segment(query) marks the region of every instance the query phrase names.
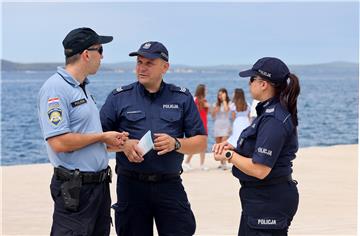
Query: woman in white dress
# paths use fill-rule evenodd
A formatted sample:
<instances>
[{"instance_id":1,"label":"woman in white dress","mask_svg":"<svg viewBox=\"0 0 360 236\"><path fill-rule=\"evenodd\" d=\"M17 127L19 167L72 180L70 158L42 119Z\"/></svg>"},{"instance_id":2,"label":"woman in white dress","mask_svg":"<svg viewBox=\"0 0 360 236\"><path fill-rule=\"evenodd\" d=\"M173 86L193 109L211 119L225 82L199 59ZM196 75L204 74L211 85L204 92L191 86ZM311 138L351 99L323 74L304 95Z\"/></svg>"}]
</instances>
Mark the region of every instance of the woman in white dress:
<instances>
[{"instance_id":1,"label":"woman in white dress","mask_svg":"<svg viewBox=\"0 0 360 236\"><path fill-rule=\"evenodd\" d=\"M234 90L234 94L232 102L230 106L232 121L233 119L232 132L232 133L227 142L236 147L238 138L243 130L250 125L250 108L249 104L247 104L245 97L244 91L240 88L237 88Z\"/></svg>"},{"instance_id":2,"label":"woman in white dress","mask_svg":"<svg viewBox=\"0 0 360 236\"><path fill-rule=\"evenodd\" d=\"M211 113L212 117L214 120L214 135L216 143L220 143L223 142L228 139L229 136L231 132L230 107L230 101L227 90L224 88L220 88L217 95L217 102L215 103ZM226 161L221 161L221 165L218 167L224 170L228 169L227 168Z\"/></svg>"}]
</instances>

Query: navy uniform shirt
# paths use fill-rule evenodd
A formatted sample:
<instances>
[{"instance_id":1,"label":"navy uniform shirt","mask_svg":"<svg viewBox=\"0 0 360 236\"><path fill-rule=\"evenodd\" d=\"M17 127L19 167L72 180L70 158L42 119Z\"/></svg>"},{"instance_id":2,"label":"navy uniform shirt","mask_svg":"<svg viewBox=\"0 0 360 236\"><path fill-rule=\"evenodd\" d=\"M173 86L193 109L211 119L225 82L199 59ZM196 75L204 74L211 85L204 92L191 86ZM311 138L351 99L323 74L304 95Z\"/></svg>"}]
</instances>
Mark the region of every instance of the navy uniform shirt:
<instances>
[{"instance_id":1,"label":"navy uniform shirt","mask_svg":"<svg viewBox=\"0 0 360 236\"><path fill-rule=\"evenodd\" d=\"M277 98L273 98L258 104L256 108L258 116L252 123L252 124L243 131L239 137L235 151L241 155L252 159L253 163L257 163L265 165L273 169L265 179L270 179L276 177L285 176L292 173L292 162L298 149L298 144L297 131L292 121L290 113L282 106ZM234 176L243 181L258 181L259 179L245 174L234 166L232 171Z\"/></svg>"},{"instance_id":2,"label":"navy uniform shirt","mask_svg":"<svg viewBox=\"0 0 360 236\"><path fill-rule=\"evenodd\" d=\"M77 150L70 152L62 152L58 153L54 152L48 143L46 139L71 132L84 134L89 133L102 133L102 129L100 121L99 112L92 95L88 89L84 87L84 91L80 86L80 83L76 80L63 68L59 67L56 73L53 75L44 83L39 92L38 103L38 115L41 128L45 141L49 159L53 166L57 167L61 165L66 168L72 170L77 169L84 171L96 172L107 168L108 164L108 157L105 144L101 142L97 142ZM85 79L84 84L89 84L88 79Z\"/></svg>"},{"instance_id":3,"label":"navy uniform shirt","mask_svg":"<svg viewBox=\"0 0 360 236\"><path fill-rule=\"evenodd\" d=\"M114 90L108 97L100 112L102 126L104 131L125 131L129 133L129 139L139 139L149 130L153 133L165 133L173 137L181 138L199 135L207 135L200 118L199 113L190 92L186 89L162 82L159 91L155 93L149 93L142 84L137 82ZM178 173L181 169L181 165L184 155L178 152L174 151L159 156L155 150L152 150L144 156L144 161L140 163L130 163L123 152L117 152L116 157L118 167L122 169L145 173Z\"/></svg>"}]
</instances>

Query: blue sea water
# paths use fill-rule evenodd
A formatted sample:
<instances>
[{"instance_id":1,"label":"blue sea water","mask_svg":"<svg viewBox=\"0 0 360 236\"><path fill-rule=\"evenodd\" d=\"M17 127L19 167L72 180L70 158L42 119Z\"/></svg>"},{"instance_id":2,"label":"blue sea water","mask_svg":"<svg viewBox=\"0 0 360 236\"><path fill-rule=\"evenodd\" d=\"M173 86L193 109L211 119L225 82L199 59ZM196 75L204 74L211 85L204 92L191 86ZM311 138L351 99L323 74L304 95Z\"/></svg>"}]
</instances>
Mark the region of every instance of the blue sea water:
<instances>
[{"instance_id":1,"label":"blue sea water","mask_svg":"<svg viewBox=\"0 0 360 236\"><path fill-rule=\"evenodd\" d=\"M328 75L314 77L299 74L301 86L301 92L298 102L299 124L299 143L301 147L314 146L325 146L339 144L353 144L358 143L358 104L359 86L358 75L351 74L340 77ZM3 72L1 79L2 88L1 93L1 165L10 165L48 162L48 160L37 117L37 96L39 89L46 79L55 72ZM239 78L237 74L229 73L172 73L167 75L164 81L186 87L193 93L198 83L206 83L208 90L207 98L210 103L215 103L217 91L221 86L228 89L230 97L235 87L243 88L246 92L247 102L252 103L248 90L247 80ZM95 95L99 109L109 93L115 88L135 81L135 75L130 73L100 72L95 76L91 77L89 87ZM209 137L208 150L214 142L212 132L213 122L210 116L208 116Z\"/></svg>"}]
</instances>

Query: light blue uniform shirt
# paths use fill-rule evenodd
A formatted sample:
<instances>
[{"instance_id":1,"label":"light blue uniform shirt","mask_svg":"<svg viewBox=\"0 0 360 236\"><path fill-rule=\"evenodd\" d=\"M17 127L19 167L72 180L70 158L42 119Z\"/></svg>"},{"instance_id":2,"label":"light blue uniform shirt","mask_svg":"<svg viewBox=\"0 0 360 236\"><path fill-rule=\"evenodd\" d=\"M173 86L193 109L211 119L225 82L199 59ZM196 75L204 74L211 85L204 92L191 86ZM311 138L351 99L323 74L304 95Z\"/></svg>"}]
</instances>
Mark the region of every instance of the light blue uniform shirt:
<instances>
[{"instance_id":1,"label":"light blue uniform shirt","mask_svg":"<svg viewBox=\"0 0 360 236\"><path fill-rule=\"evenodd\" d=\"M83 148L72 152L64 152L58 153L54 152L46 140L52 137L67 133L76 133L85 134L102 132L102 127L100 121L99 112L93 97L90 92L86 89L86 94L80 86L80 83L76 80L62 68L58 67L57 73L53 75L44 83L39 92L38 103L38 113L41 129L43 133L50 162L56 167L61 166L71 170L78 169L81 171L99 171L108 167L108 157L105 144L101 142L94 143ZM86 78L84 82L87 85L90 81Z\"/></svg>"}]
</instances>

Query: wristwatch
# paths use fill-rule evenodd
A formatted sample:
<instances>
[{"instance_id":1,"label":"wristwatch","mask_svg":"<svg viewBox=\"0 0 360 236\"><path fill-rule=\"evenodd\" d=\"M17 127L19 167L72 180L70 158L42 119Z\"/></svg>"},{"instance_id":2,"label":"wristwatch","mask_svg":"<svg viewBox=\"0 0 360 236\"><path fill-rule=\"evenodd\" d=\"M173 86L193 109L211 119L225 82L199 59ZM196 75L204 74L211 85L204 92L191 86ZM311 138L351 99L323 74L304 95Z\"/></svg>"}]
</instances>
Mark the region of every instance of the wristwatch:
<instances>
[{"instance_id":1,"label":"wristwatch","mask_svg":"<svg viewBox=\"0 0 360 236\"><path fill-rule=\"evenodd\" d=\"M175 141L175 150L174 148L175 151L180 149L181 148L181 144L179 140L178 139L174 137Z\"/></svg>"},{"instance_id":2,"label":"wristwatch","mask_svg":"<svg viewBox=\"0 0 360 236\"><path fill-rule=\"evenodd\" d=\"M225 156L227 161L231 161L230 160L233 156L234 151L229 150L225 152Z\"/></svg>"}]
</instances>

